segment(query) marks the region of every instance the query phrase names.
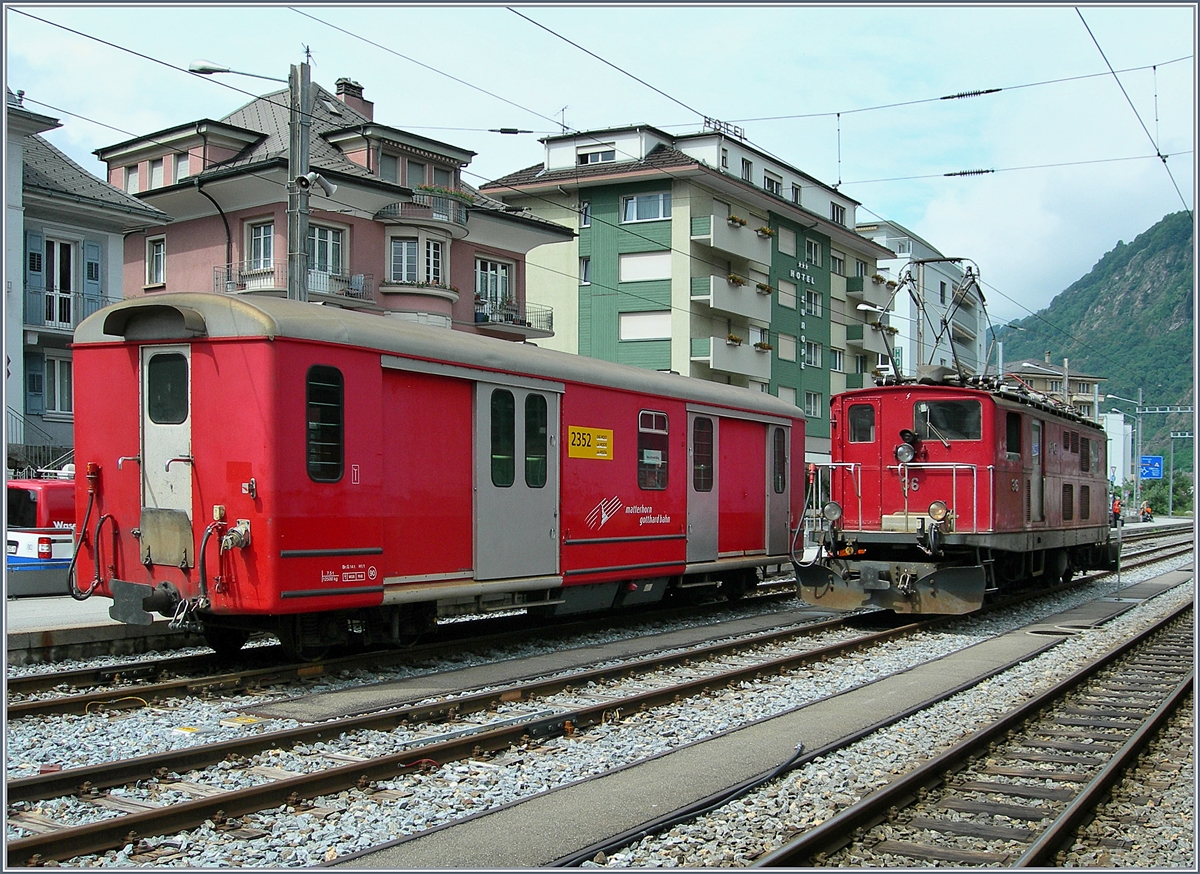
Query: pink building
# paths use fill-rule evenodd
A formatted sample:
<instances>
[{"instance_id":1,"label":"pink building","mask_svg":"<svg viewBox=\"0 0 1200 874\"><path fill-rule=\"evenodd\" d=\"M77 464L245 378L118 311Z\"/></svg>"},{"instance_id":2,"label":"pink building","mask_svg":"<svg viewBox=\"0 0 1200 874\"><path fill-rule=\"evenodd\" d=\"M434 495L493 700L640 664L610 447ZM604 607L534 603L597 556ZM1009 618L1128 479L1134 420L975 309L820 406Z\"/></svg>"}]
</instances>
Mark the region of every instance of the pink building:
<instances>
[{"instance_id":1,"label":"pink building","mask_svg":"<svg viewBox=\"0 0 1200 874\"><path fill-rule=\"evenodd\" d=\"M362 86L345 78L337 80L335 96L314 83L308 165L336 187L331 193L312 187L306 251L308 297L313 301L371 311L416 322L521 340L554 335L552 308L526 303L526 253L535 246L572 239L572 230L509 208L461 182L460 172L476 153L373 121L373 103L364 99ZM172 223L126 236L123 267L126 297L165 291L200 291L286 295L287 283L289 90L284 89L255 99L219 121L201 119L96 150L107 166L110 183L171 215Z\"/></svg>"}]
</instances>

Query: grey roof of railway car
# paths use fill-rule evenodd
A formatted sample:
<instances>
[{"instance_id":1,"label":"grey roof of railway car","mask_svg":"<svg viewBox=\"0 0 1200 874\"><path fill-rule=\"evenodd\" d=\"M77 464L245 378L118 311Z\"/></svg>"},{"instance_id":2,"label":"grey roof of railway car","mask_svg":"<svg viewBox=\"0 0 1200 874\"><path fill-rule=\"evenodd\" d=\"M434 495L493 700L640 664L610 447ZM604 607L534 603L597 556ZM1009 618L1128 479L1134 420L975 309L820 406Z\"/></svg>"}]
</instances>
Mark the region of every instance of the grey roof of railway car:
<instances>
[{"instance_id":1,"label":"grey roof of railway car","mask_svg":"<svg viewBox=\"0 0 1200 874\"><path fill-rule=\"evenodd\" d=\"M378 315L364 314L344 309L274 297L226 295L207 292L183 292L128 299L102 309L81 322L74 335L75 344L125 342L124 329L135 312L153 307L168 308L183 313L188 332L149 339L180 339L203 336L213 338L284 337L365 347L406 357L488 370L650 393L706 404L750 410L766 415L802 419L803 410L777 397L743 388L625 365L470 333L415 325Z\"/></svg>"}]
</instances>

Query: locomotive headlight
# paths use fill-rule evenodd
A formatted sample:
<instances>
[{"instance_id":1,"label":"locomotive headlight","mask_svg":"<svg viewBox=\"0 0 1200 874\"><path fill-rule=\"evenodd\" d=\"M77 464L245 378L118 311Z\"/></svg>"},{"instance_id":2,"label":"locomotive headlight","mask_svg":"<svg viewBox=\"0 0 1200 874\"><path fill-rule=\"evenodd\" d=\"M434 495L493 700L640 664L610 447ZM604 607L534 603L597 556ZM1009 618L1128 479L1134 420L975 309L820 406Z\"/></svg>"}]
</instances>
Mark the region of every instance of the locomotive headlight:
<instances>
[{"instance_id":1,"label":"locomotive headlight","mask_svg":"<svg viewBox=\"0 0 1200 874\"><path fill-rule=\"evenodd\" d=\"M831 522L835 522L841 519L843 514L843 509L839 503L832 501L825 504L822 510L822 514L827 521Z\"/></svg>"},{"instance_id":2,"label":"locomotive headlight","mask_svg":"<svg viewBox=\"0 0 1200 874\"><path fill-rule=\"evenodd\" d=\"M931 503L928 510L929 516L936 522L942 522L948 517L948 507L944 502L939 500Z\"/></svg>"},{"instance_id":3,"label":"locomotive headlight","mask_svg":"<svg viewBox=\"0 0 1200 874\"><path fill-rule=\"evenodd\" d=\"M915 449L910 443L900 443L896 448L894 453L897 460L901 463L907 463L912 461L915 456Z\"/></svg>"}]
</instances>

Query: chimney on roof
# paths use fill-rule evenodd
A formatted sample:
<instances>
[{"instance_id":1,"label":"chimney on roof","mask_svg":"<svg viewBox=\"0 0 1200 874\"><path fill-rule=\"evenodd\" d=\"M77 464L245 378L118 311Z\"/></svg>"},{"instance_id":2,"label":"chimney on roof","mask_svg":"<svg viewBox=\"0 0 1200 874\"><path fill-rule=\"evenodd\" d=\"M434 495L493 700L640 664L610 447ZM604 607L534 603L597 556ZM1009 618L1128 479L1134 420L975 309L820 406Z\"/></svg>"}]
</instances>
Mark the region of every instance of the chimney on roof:
<instances>
[{"instance_id":1,"label":"chimney on roof","mask_svg":"<svg viewBox=\"0 0 1200 874\"><path fill-rule=\"evenodd\" d=\"M345 104L364 115L369 119L373 121L373 102L363 99L363 86L346 77L341 77L336 82L336 94Z\"/></svg>"},{"instance_id":2,"label":"chimney on roof","mask_svg":"<svg viewBox=\"0 0 1200 874\"><path fill-rule=\"evenodd\" d=\"M1051 354L1049 350L1045 350L1044 353L1044 360L1048 365L1051 361Z\"/></svg>"}]
</instances>

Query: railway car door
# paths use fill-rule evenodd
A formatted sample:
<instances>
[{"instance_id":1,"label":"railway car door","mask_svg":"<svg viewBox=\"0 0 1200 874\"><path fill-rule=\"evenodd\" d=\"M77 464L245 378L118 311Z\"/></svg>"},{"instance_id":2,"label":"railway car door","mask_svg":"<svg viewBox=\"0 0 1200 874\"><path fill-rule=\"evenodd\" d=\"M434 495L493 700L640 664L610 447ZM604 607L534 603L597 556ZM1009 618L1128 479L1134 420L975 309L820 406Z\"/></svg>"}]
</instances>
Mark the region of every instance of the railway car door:
<instances>
[{"instance_id":1,"label":"railway car door","mask_svg":"<svg viewBox=\"0 0 1200 874\"><path fill-rule=\"evenodd\" d=\"M790 464L789 454L790 440L790 429L772 424L768 429L767 470L767 555L783 555L789 552L789 516L791 483L788 475Z\"/></svg>"},{"instance_id":2,"label":"railway car door","mask_svg":"<svg viewBox=\"0 0 1200 874\"><path fill-rule=\"evenodd\" d=\"M142 496L140 545L142 561L154 564L192 567L195 556L191 514L193 465L190 402L191 392L190 349L187 345L145 346L141 351L141 450L140 457Z\"/></svg>"},{"instance_id":3,"label":"railway car door","mask_svg":"<svg viewBox=\"0 0 1200 874\"><path fill-rule=\"evenodd\" d=\"M559 393L521 385L477 382L475 414L475 553L475 579L497 579L558 574L559 545L558 504L559 492Z\"/></svg>"},{"instance_id":4,"label":"railway car door","mask_svg":"<svg viewBox=\"0 0 1200 874\"><path fill-rule=\"evenodd\" d=\"M687 562L713 561L717 560L719 510L717 484L718 480L719 439L718 418L689 411L688 426L688 451L691 462L691 475L689 481L687 519Z\"/></svg>"}]
</instances>

